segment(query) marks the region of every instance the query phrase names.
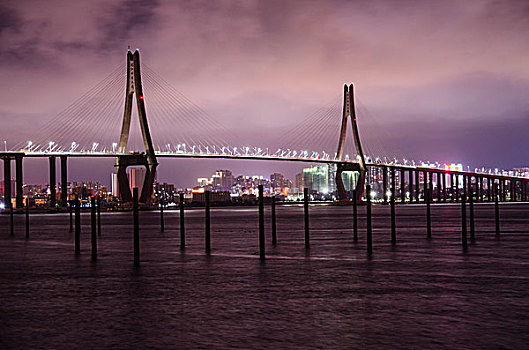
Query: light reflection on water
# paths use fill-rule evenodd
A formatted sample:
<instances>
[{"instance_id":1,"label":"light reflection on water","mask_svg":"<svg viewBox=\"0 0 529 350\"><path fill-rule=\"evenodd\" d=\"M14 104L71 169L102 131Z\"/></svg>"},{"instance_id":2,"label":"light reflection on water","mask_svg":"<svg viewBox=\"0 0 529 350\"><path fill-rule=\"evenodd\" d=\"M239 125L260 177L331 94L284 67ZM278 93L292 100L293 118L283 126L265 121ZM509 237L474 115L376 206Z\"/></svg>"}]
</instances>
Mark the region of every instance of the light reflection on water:
<instances>
[{"instance_id":1,"label":"light reflection on water","mask_svg":"<svg viewBox=\"0 0 529 350\"><path fill-rule=\"evenodd\" d=\"M390 246L388 207L374 207L374 255L369 258L365 252L363 207L359 242L352 241L351 207L311 206L311 249L306 251L303 244L303 209L299 207L278 207L278 246L267 243L267 261L259 262L257 242L258 225L257 208L216 208L212 210L212 255L208 257L203 254L203 210L195 208L187 212L187 250L179 250L178 212L166 212L166 233L159 233L158 212L141 212L141 268L132 267L131 213L103 214L103 234L99 242L99 256L96 262L90 261L89 216L83 214L82 253L78 258L73 255L73 234L68 232L68 217L64 215L34 215L30 241L24 239L23 216L16 216L18 224L15 238L10 238L6 225L8 217L0 216L0 345L4 348L141 348L145 347L174 348L407 348L525 348L529 341L529 236L527 232L527 206L511 205L502 208L502 237L494 237L493 207L476 205L476 242L470 243L468 252L461 251L459 206L433 207L433 239L426 239L424 206L397 207L398 245ZM267 220L267 238L269 242L270 224Z\"/></svg>"}]
</instances>

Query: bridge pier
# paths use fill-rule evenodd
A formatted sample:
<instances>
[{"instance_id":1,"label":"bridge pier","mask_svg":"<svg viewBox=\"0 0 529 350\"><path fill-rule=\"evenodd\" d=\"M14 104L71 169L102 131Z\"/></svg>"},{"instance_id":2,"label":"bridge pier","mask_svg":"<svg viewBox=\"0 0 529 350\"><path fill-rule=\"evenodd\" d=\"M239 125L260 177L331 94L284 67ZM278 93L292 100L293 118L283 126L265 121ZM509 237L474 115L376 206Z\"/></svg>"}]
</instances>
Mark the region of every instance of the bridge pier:
<instances>
[{"instance_id":1,"label":"bridge pier","mask_svg":"<svg viewBox=\"0 0 529 350\"><path fill-rule=\"evenodd\" d=\"M502 183L501 179L495 179L494 182L494 194L495 198L498 197L498 201L501 202L502 200L501 193L502 188L501 187Z\"/></svg>"},{"instance_id":2,"label":"bridge pier","mask_svg":"<svg viewBox=\"0 0 529 350\"><path fill-rule=\"evenodd\" d=\"M7 209L11 208L12 204L11 200L12 196L11 191L11 157L7 156L4 156L3 160L4 166L4 196L5 208Z\"/></svg>"},{"instance_id":3,"label":"bridge pier","mask_svg":"<svg viewBox=\"0 0 529 350\"><path fill-rule=\"evenodd\" d=\"M442 173L438 172L436 172L437 186L437 202L440 203L442 199L442 194L441 181Z\"/></svg>"},{"instance_id":4,"label":"bridge pier","mask_svg":"<svg viewBox=\"0 0 529 350\"><path fill-rule=\"evenodd\" d=\"M493 182L491 177L487 177L487 198L488 202L492 202L492 198L493 194L492 184Z\"/></svg>"},{"instance_id":5,"label":"bridge pier","mask_svg":"<svg viewBox=\"0 0 529 350\"><path fill-rule=\"evenodd\" d=\"M383 184L383 198L384 204L388 204L387 186L388 182L387 174L389 169L385 166L383 166L382 169L383 175L382 173L383 180L382 178Z\"/></svg>"},{"instance_id":6,"label":"bridge pier","mask_svg":"<svg viewBox=\"0 0 529 350\"><path fill-rule=\"evenodd\" d=\"M484 198L483 196L484 192L483 186L484 184L483 177L481 176L479 176L479 201L482 202L483 202Z\"/></svg>"},{"instance_id":7,"label":"bridge pier","mask_svg":"<svg viewBox=\"0 0 529 350\"><path fill-rule=\"evenodd\" d=\"M468 195L467 186L470 186L471 184L471 180L468 175L463 175L463 195L466 201L468 199Z\"/></svg>"},{"instance_id":8,"label":"bridge pier","mask_svg":"<svg viewBox=\"0 0 529 350\"><path fill-rule=\"evenodd\" d=\"M494 195L494 181L492 177L487 177L487 200L490 202L492 202L492 198Z\"/></svg>"},{"instance_id":9,"label":"bridge pier","mask_svg":"<svg viewBox=\"0 0 529 350\"><path fill-rule=\"evenodd\" d=\"M430 201L433 202L433 187L434 189L433 182L433 172L428 172L428 185L426 187L429 189L430 193Z\"/></svg>"},{"instance_id":10,"label":"bridge pier","mask_svg":"<svg viewBox=\"0 0 529 350\"><path fill-rule=\"evenodd\" d=\"M451 172L449 175L450 181L450 202L455 202L454 196L455 192L454 185L454 176Z\"/></svg>"},{"instance_id":11,"label":"bridge pier","mask_svg":"<svg viewBox=\"0 0 529 350\"><path fill-rule=\"evenodd\" d=\"M454 190L455 192L454 197L456 202L459 203L460 199L459 197L460 195L459 185L458 181L459 179L457 174L455 173L453 174L454 184Z\"/></svg>"},{"instance_id":12,"label":"bridge pier","mask_svg":"<svg viewBox=\"0 0 529 350\"><path fill-rule=\"evenodd\" d=\"M56 157L54 156L50 156L49 159L49 171L50 171L49 175L50 197L50 207L55 209L56 205Z\"/></svg>"},{"instance_id":13,"label":"bridge pier","mask_svg":"<svg viewBox=\"0 0 529 350\"><path fill-rule=\"evenodd\" d=\"M428 178L427 173L424 169L422 172L423 176L423 192L422 190L423 195L423 199L425 202L426 195L425 195L428 182Z\"/></svg>"},{"instance_id":14,"label":"bridge pier","mask_svg":"<svg viewBox=\"0 0 529 350\"><path fill-rule=\"evenodd\" d=\"M390 178L391 183L390 185L391 189L390 193L390 197L393 198L393 204L395 199L396 191L396 170L393 166L391 169L390 167Z\"/></svg>"},{"instance_id":15,"label":"bridge pier","mask_svg":"<svg viewBox=\"0 0 529 350\"><path fill-rule=\"evenodd\" d=\"M16 208L21 210L24 206L23 199L23 156L19 155L17 155L16 157L15 155L16 179Z\"/></svg>"},{"instance_id":16,"label":"bridge pier","mask_svg":"<svg viewBox=\"0 0 529 350\"><path fill-rule=\"evenodd\" d=\"M444 172L439 174L441 174L441 178L442 196L442 202L446 202L446 175Z\"/></svg>"},{"instance_id":17,"label":"bridge pier","mask_svg":"<svg viewBox=\"0 0 529 350\"><path fill-rule=\"evenodd\" d=\"M391 226L391 241L394 246L396 243L396 228L395 207L395 198L396 192L395 183L396 185L395 178L395 174L396 170L395 168L391 168L391 193L390 204Z\"/></svg>"},{"instance_id":18,"label":"bridge pier","mask_svg":"<svg viewBox=\"0 0 529 350\"><path fill-rule=\"evenodd\" d=\"M414 171L415 175L415 200L418 204L420 200L420 184L419 171L416 170Z\"/></svg>"},{"instance_id":19,"label":"bridge pier","mask_svg":"<svg viewBox=\"0 0 529 350\"><path fill-rule=\"evenodd\" d=\"M500 179L501 187L500 191L501 195L501 201L504 202L506 201L506 180L504 179Z\"/></svg>"},{"instance_id":20,"label":"bridge pier","mask_svg":"<svg viewBox=\"0 0 529 350\"><path fill-rule=\"evenodd\" d=\"M413 201L413 170L410 169L408 172L408 181L409 203L412 203Z\"/></svg>"},{"instance_id":21,"label":"bridge pier","mask_svg":"<svg viewBox=\"0 0 529 350\"><path fill-rule=\"evenodd\" d=\"M404 168L400 168L400 177L401 185L400 189L401 191L401 203L405 203L406 197L406 188L405 177L405 173Z\"/></svg>"},{"instance_id":22,"label":"bridge pier","mask_svg":"<svg viewBox=\"0 0 529 350\"><path fill-rule=\"evenodd\" d=\"M66 208L68 205L68 194L67 173L67 156L65 155L61 155L60 157L61 169L61 207Z\"/></svg>"}]
</instances>

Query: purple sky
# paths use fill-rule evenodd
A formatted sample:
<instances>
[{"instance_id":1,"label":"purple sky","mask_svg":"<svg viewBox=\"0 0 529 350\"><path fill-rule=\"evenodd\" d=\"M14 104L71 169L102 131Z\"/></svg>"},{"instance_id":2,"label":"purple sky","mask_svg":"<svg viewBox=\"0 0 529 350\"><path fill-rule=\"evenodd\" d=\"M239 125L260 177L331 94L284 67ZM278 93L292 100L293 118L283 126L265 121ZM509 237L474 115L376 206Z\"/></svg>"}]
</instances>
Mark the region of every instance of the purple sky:
<instances>
[{"instance_id":1,"label":"purple sky","mask_svg":"<svg viewBox=\"0 0 529 350\"><path fill-rule=\"evenodd\" d=\"M529 132L529 3L525 1L159 1L31 1L19 0L0 4L0 89L1 139L13 145L29 138L62 110L124 62L127 45L140 48L143 62L232 131L234 139L253 140L275 146L277 130L288 129L334 98L341 98L343 83L354 81L358 98L367 113L359 113L359 123L374 120L382 127L379 133L370 132L365 138L376 138L394 156L445 162L462 162L469 165L506 168L529 165L527 139ZM191 185L197 176L208 175L217 168L230 168L236 173L268 175L272 170L282 170L290 177L301 167L262 162L182 161L161 161L159 179L182 185ZM72 161L71 180L95 178L108 183L113 161ZM45 161L27 161L27 182L45 182L47 171Z\"/></svg>"}]
</instances>

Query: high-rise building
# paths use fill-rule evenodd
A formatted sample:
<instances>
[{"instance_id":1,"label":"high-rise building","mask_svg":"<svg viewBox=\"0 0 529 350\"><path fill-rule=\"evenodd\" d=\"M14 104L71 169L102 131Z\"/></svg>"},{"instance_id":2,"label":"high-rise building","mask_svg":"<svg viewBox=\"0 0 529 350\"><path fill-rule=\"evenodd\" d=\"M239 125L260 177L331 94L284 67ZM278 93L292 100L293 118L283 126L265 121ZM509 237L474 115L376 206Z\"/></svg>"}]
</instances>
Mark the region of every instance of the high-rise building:
<instances>
[{"instance_id":1,"label":"high-rise building","mask_svg":"<svg viewBox=\"0 0 529 350\"><path fill-rule=\"evenodd\" d=\"M217 187L218 189L225 190L231 190L231 188L234 182L233 179L233 175L231 171L229 170L217 170L215 174L212 177L213 186Z\"/></svg>"},{"instance_id":2,"label":"high-rise building","mask_svg":"<svg viewBox=\"0 0 529 350\"><path fill-rule=\"evenodd\" d=\"M327 165L316 165L309 168L303 169L303 184L311 191L315 191L321 193L329 193L329 170Z\"/></svg>"},{"instance_id":3,"label":"high-rise building","mask_svg":"<svg viewBox=\"0 0 529 350\"><path fill-rule=\"evenodd\" d=\"M208 186L212 184L212 179L207 178L203 177L199 178L197 178L198 185L203 187Z\"/></svg>"},{"instance_id":4,"label":"high-rise building","mask_svg":"<svg viewBox=\"0 0 529 350\"><path fill-rule=\"evenodd\" d=\"M274 173L270 175L270 182L271 188L276 189L278 189L280 192L285 186L285 179L283 175L279 173Z\"/></svg>"},{"instance_id":5,"label":"high-rise building","mask_svg":"<svg viewBox=\"0 0 529 350\"><path fill-rule=\"evenodd\" d=\"M328 181L327 183L328 193L334 193L336 190L336 179L335 181L336 175L336 165L332 164L328 164L327 167L327 177Z\"/></svg>"},{"instance_id":6,"label":"high-rise building","mask_svg":"<svg viewBox=\"0 0 529 350\"><path fill-rule=\"evenodd\" d=\"M350 192L348 191L353 191L355 188L359 173L358 172L350 171L346 171L342 172L342 181L344 185L345 191Z\"/></svg>"},{"instance_id":7,"label":"high-rise building","mask_svg":"<svg viewBox=\"0 0 529 350\"><path fill-rule=\"evenodd\" d=\"M297 173L295 177L295 188L296 188L300 191L302 191L305 186L304 187L303 177L303 173Z\"/></svg>"},{"instance_id":8,"label":"high-rise building","mask_svg":"<svg viewBox=\"0 0 529 350\"><path fill-rule=\"evenodd\" d=\"M119 197L119 190L118 177L117 173L112 173L111 178L111 186L112 196L117 197Z\"/></svg>"},{"instance_id":9,"label":"high-rise building","mask_svg":"<svg viewBox=\"0 0 529 350\"><path fill-rule=\"evenodd\" d=\"M336 172L336 166L332 164L326 164L324 165L316 165L309 168L304 168L302 173L296 175L295 186L301 191L305 187L312 191L318 192L322 194L333 193L336 189L336 184L335 180Z\"/></svg>"}]
</instances>

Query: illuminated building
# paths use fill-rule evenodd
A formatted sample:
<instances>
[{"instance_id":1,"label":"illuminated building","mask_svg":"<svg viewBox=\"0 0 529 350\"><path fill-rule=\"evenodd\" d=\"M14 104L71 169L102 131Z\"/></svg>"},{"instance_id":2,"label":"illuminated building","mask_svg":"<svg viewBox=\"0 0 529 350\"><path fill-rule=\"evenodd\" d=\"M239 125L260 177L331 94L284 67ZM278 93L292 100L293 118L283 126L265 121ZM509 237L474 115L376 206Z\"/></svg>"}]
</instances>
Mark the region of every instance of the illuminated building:
<instances>
[{"instance_id":1,"label":"illuminated building","mask_svg":"<svg viewBox=\"0 0 529 350\"><path fill-rule=\"evenodd\" d=\"M329 167L326 165L316 165L309 168L303 168L303 185L311 191L315 191L323 194L329 193Z\"/></svg>"},{"instance_id":2,"label":"illuminated building","mask_svg":"<svg viewBox=\"0 0 529 350\"><path fill-rule=\"evenodd\" d=\"M117 173L112 173L111 178L111 186L112 196L117 197L119 197L119 189L118 178Z\"/></svg>"},{"instance_id":3,"label":"illuminated building","mask_svg":"<svg viewBox=\"0 0 529 350\"><path fill-rule=\"evenodd\" d=\"M231 171L229 170L217 170L215 174L212 177L213 187L214 185L217 189L224 190L231 190L231 188L233 184L233 176Z\"/></svg>"},{"instance_id":4,"label":"illuminated building","mask_svg":"<svg viewBox=\"0 0 529 350\"><path fill-rule=\"evenodd\" d=\"M303 173L297 173L295 177L295 188L299 189L298 190L298 191L302 191L304 187L303 177Z\"/></svg>"},{"instance_id":5,"label":"illuminated building","mask_svg":"<svg viewBox=\"0 0 529 350\"><path fill-rule=\"evenodd\" d=\"M163 184L156 182L155 181L153 191L155 204L156 203L160 203L158 202L163 201L165 203L170 203L174 202L177 195L174 184L163 183Z\"/></svg>"}]
</instances>

